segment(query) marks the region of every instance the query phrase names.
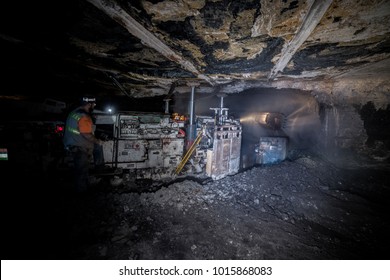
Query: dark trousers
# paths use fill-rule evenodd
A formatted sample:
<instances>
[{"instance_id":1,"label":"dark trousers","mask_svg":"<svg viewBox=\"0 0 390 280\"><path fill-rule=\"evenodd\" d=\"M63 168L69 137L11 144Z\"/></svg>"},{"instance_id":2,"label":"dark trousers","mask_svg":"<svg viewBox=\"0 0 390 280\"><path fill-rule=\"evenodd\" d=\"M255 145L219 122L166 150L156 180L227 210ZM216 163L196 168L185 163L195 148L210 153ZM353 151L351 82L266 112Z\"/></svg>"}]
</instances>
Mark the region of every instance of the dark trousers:
<instances>
[{"instance_id":1,"label":"dark trousers","mask_svg":"<svg viewBox=\"0 0 390 280\"><path fill-rule=\"evenodd\" d=\"M72 154L74 165L74 171L73 169L74 176L75 192L82 192L87 191L89 183L89 171L92 159L93 154L93 150L85 148L73 146L70 150Z\"/></svg>"}]
</instances>

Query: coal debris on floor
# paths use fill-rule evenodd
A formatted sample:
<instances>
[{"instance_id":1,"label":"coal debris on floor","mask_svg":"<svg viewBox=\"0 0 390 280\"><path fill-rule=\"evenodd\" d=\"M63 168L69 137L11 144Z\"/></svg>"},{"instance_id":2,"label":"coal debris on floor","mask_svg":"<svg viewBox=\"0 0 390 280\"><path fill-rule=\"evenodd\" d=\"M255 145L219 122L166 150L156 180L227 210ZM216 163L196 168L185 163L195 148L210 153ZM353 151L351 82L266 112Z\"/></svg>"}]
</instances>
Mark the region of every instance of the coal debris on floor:
<instances>
[{"instance_id":1,"label":"coal debris on floor","mask_svg":"<svg viewBox=\"0 0 390 280\"><path fill-rule=\"evenodd\" d=\"M219 180L200 181L184 179L162 185L152 181L130 181L128 186L112 187L104 180L86 194L77 196L68 191L68 182L57 184L44 182L33 192L33 181L23 180L23 191L30 187L30 192L21 192L20 188L8 192L8 214L4 225L6 229L2 259L137 259L145 260L156 259L320 259L388 259L390 226L385 210L390 195L388 167L377 168L369 167L341 168L317 157L303 156L272 165L257 166Z\"/></svg>"}]
</instances>

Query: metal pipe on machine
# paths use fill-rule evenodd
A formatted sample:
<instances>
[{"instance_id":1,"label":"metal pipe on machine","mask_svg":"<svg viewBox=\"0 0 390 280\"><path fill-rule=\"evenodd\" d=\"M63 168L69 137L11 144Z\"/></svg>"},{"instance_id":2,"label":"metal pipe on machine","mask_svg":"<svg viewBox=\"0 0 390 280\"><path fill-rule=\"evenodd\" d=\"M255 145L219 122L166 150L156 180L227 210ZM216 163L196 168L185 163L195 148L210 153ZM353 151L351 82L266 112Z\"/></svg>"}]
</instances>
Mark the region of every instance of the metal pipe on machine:
<instances>
[{"instance_id":1,"label":"metal pipe on machine","mask_svg":"<svg viewBox=\"0 0 390 280\"><path fill-rule=\"evenodd\" d=\"M224 100L224 96L222 95L220 95L220 104L219 119L219 124L223 124L223 115L224 111L223 113Z\"/></svg>"},{"instance_id":2,"label":"metal pipe on machine","mask_svg":"<svg viewBox=\"0 0 390 280\"><path fill-rule=\"evenodd\" d=\"M167 114L169 114L169 101L172 99L167 98L163 100L165 103L165 109L164 113Z\"/></svg>"},{"instance_id":3,"label":"metal pipe on machine","mask_svg":"<svg viewBox=\"0 0 390 280\"><path fill-rule=\"evenodd\" d=\"M188 150L190 148L194 141L196 137L196 133L195 114L195 97L194 99L195 93L195 84L190 84L191 88L191 93L189 105L189 124L187 128L187 137L186 150Z\"/></svg>"},{"instance_id":4,"label":"metal pipe on machine","mask_svg":"<svg viewBox=\"0 0 390 280\"><path fill-rule=\"evenodd\" d=\"M190 115L190 120L189 124L192 125L194 124L194 101L195 87L196 86L192 85L191 95L190 102L190 109L189 107L190 111L189 113Z\"/></svg>"}]
</instances>

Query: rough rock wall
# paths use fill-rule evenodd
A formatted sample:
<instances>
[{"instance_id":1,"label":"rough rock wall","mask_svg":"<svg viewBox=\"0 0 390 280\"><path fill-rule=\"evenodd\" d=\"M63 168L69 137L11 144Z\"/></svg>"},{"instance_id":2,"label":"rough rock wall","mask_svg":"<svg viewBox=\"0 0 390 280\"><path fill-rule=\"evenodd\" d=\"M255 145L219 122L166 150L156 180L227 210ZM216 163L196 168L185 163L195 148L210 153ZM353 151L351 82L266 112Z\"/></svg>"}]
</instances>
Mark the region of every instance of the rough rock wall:
<instances>
[{"instance_id":1,"label":"rough rock wall","mask_svg":"<svg viewBox=\"0 0 390 280\"><path fill-rule=\"evenodd\" d=\"M343 161L349 164L354 161L367 160L377 163L382 163L389 162L390 158L390 133L388 129L390 122L390 105L387 105L386 109L377 109L372 101L370 101L363 105L350 105L352 104L337 105L321 104L319 112L321 123L321 130L318 145L318 151L329 159L342 162Z\"/></svg>"},{"instance_id":2,"label":"rough rock wall","mask_svg":"<svg viewBox=\"0 0 390 280\"><path fill-rule=\"evenodd\" d=\"M333 84L331 95L334 103L339 104L350 104L363 105L369 102L373 103L377 109L386 108L390 102L390 86L389 82L382 79L378 79L374 77L363 79L345 79L338 81Z\"/></svg>"},{"instance_id":3,"label":"rough rock wall","mask_svg":"<svg viewBox=\"0 0 390 280\"><path fill-rule=\"evenodd\" d=\"M371 77L366 78L355 78L343 79L335 81L324 80L312 81L301 81L293 80L274 82L272 86L279 89L299 89L305 91L309 91L316 98L318 102L333 106L354 105L362 106L371 101L377 109L382 108L386 108L389 103L390 105L390 85L389 81L386 81L381 78Z\"/></svg>"},{"instance_id":4,"label":"rough rock wall","mask_svg":"<svg viewBox=\"0 0 390 280\"><path fill-rule=\"evenodd\" d=\"M320 110L321 128L321 132L323 136L319 138L324 149L324 152L329 153L337 152L338 149L358 149L362 148L367 140L367 134L364 127L364 123L355 107L347 105L348 106L335 106L323 105Z\"/></svg>"},{"instance_id":5,"label":"rough rock wall","mask_svg":"<svg viewBox=\"0 0 390 280\"><path fill-rule=\"evenodd\" d=\"M316 100L319 103L317 111L320 119L320 129L317 138L317 144L315 148L318 152L331 159L339 160L340 158L349 159L363 156L378 161L383 161L388 159L390 154L390 133L387 132L390 125L390 87L389 82L385 81L380 77L348 77L333 82L325 80L314 82L283 81L274 85L279 88L290 88L303 89L310 93Z\"/></svg>"}]
</instances>

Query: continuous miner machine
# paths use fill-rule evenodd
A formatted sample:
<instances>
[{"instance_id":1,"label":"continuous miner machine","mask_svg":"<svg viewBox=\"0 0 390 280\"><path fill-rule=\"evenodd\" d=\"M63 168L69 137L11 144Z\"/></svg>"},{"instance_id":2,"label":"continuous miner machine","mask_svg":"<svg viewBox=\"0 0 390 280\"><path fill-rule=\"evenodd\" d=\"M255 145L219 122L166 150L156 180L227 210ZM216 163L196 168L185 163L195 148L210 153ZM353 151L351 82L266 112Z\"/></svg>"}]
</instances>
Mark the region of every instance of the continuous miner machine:
<instances>
[{"instance_id":1,"label":"continuous miner machine","mask_svg":"<svg viewBox=\"0 0 390 280\"><path fill-rule=\"evenodd\" d=\"M279 135L254 136L255 141L243 153L243 130L242 121L229 116L229 109L224 106L223 101L224 97L220 96L220 103L218 107L210 108L209 115L195 115L193 93L192 91L189 107L189 113L185 115L178 113L169 113L169 99L166 100L165 112L150 112L124 111L113 113L95 112L95 135L103 141L103 153L106 166L110 168L102 173L94 173L92 177L110 176L114 185L123 183L126 178L135 179L150 179L156 181L171 181L179 178L190 177L194 178L218 180L230 175L236 174L242 168L250 167L256 164L263 164L276 163L285 159L287 138ZM45 173L58 174L72 166L72 160L65 152L62 145L62 134L64 127L64 123L60 121L40 122L25 121L0 124L0 159L3 164L15 166L19 164L27 165L21 168L32 170L29 166L42 169ZM285 117L279 113L266 113L256 112L253 119L255 125L263 125L275 131L281 131ZM20 138L21 144L14 141L12 137Z\"/></svg>"},{"instance_id":2,"label":"continuous miner machine","mask_svg":"<svg viewBox=\"0 0 390 280\"><path fill-rule=\"evenodd\" d=\"M166 111L162 113L138 112L119 112L115 114L96 114L96 125L95 132L96 136L104 139L103 150L106 165L110 166L115 170L121 170L122 176L126 174L137 179L170 180L185 176L192 176L198 178L211 178L215 180L237 173L240 167L240 157L242 130L240 122L228 116L228 108L223 107L223 96L220 107L210 109L215 112L209 116L195 116L192 111L189 118L175 113L171 114Z\"/></svg>"}]
</instances>

